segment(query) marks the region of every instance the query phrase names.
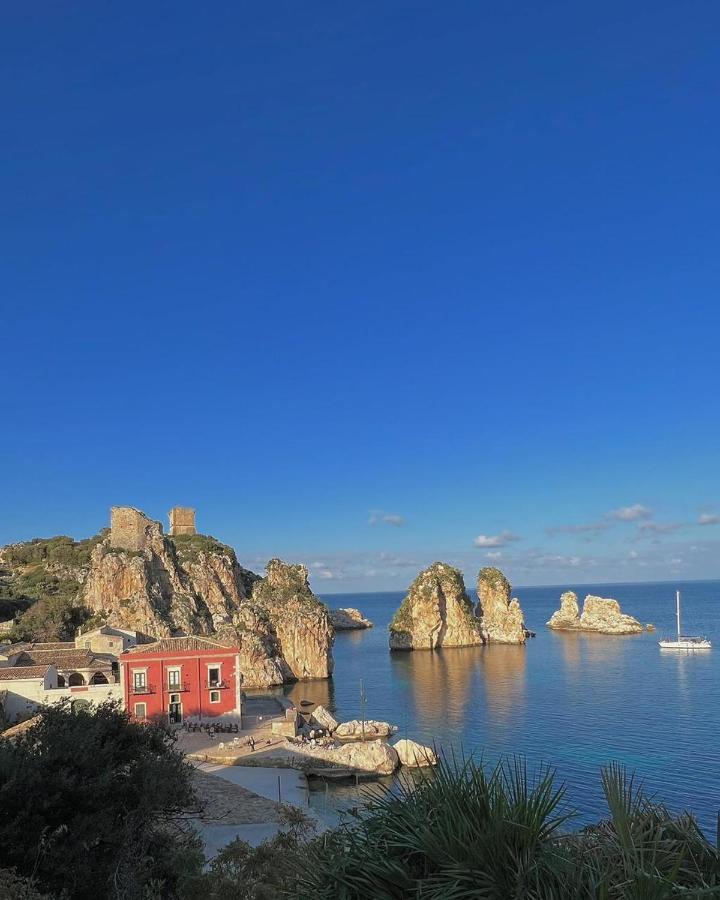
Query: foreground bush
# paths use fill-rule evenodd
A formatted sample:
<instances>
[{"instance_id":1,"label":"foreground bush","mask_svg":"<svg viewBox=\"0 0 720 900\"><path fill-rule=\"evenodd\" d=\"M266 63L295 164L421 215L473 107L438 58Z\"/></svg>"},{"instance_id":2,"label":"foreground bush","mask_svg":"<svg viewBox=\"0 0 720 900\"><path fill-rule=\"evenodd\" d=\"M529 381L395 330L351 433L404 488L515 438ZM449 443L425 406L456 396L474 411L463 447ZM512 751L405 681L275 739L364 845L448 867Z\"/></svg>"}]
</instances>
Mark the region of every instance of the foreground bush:
<instances>
[{"instance_id":1,"label":"foreground bush","mask_svg":"<svg viewBox=\"0 0 720 900\"><path fill-rule=\"evenodd\" d=\"M132 722L111 702L92 712L57 705L46 710L37 724L15 740L0 740L0 865L32 880L37 891L71 899L177 897L186 880L199 873L202 861L197 839L186 831L181 814L194 803L190 767L173 745L173 738L161 727Z\"/></svg>"},{"instance_id":2,"label":"foreground bush","mask_svg":"<svg viewBox=\"0 0 720 900\"><path fill-rule=\"evenodd\" d=\"M690 815L673 816L664 806L649 801L622 769L613 766L603 772L603 787L610 814L609 821L574 834L564 830L570 815L561 811L565 789L555 787L553 772L544 770L537 779L529 779L524 762L503 763L491 772L471 760L458 765L442 760L435 773L419 782L402 781L397 792L375 796L354 827L343 827L320 838L308 847L304 870L293 897L333 900L360 900L366 898L408 898L428 900L463 900L475 897L502 900L650 900L720 897L720 857L717 847L707 841Z\"/></svg>"}]
</instances>

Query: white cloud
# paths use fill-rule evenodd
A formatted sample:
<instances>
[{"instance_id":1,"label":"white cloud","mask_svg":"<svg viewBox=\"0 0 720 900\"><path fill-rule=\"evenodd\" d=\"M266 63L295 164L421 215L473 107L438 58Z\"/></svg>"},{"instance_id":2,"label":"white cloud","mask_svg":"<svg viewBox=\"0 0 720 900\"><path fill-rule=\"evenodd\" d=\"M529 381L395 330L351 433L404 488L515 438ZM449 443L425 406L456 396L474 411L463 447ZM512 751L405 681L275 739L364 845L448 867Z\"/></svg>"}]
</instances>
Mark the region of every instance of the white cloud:
<instances>
[{"instance_id":1,"label":"white cloud","mask_svg":"<svg viewBox=\"0 0 720 900\"><path fill-rule=\"evenodd\" d=\"M512 542L520 540L519 536L509 531L504 530L496 535L486 535L482 534L477 536L474 540L474 545L479 548L494 547L499 547L504 546Z\"/></svg>"},{"instance_id":2,"label":"white cloud","mask_svg":"<svg viewBox=\"0 0 720 900\"><path fill-rule=\"evenodd\" d=\"M682 523L672 522L650 522L642 522L637 525L638 532L642 534L668 534L676 531L682 527Z\"/></svg>"},{"instance_id":3,"label":"white cloud","mask_svg":"<svg viewBox=\"0 0 720 900\"><path fill-rule=\"evenodd\" d=\"M486 553L486 558L496 560L501 559L503 555L501 551L490 551Z\"/></svg>"},{"instance_id":4,"label":"white cloud","mask_svg":"<svg viewBox=\"0 0 720 900\"><path fill-rule=\"evenodd\" d=\"M628 559L635 560L639 557L639 556L638 552L634 550L630 550L628 554Z\"/></svg>"},{"instance_id":5,"label":"white cloud","mask_svg":"<svg viewBox=\"0 0 720 900\"><path fill-rule=\"evenodd\" d=\"M381 510L375 510L370 512L370 516L368 521L371 526L373 526L380 524L385 524L397 527L402 527L405 523L405 519L400 515L392 513L387 513Z\"/></svg>"},{"instance_id":6,"label":"white cloud","mask_svg":"<svg viewBox=\"0 0 720 900\"><path fill-rule=\"evenodd\" d=\"M607 517L621 521L634 521L649 518L653 513L651 509L641 504L632 505L618 508L607 513Z\"/></svg>"},{"instance_id":7,"label":"white cloud","mask_svg":"<svg viewBox=\"0 0 720 900\"><path fill-rule=\"evenodd\" d=\"M317 573L320 578L325 579L332 579L336 577L332 571L328 569L322 569Z\"/></svg>"},{"instance_id":8,"label":"white cloud","mask_svg":"<svg viewBox=\"0 0 720 900\"><path fill-rule=\"evenodd\" d=\"M703 526L713 525L720 524L720 515L711 513L703 513L699 516L697 524Z\"/></svg>"}]
</instances>

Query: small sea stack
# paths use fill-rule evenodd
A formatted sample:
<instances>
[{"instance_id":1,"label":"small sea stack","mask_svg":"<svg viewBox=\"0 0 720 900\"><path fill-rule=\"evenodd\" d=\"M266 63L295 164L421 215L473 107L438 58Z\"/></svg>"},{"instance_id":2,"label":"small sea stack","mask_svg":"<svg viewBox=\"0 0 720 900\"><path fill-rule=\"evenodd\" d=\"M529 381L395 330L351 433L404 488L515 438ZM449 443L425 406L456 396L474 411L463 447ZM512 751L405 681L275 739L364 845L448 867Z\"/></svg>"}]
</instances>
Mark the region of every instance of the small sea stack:
<instances>
[{"instance_id":1,"label":"small sea stack","mask_svg":"<svg viewBox=\"0 0 720 900\"><path fill-rule=\"evenodd\" d=\"M551 628L557 630L570 630L592 632L606 634L633 634L642 632L645 628L638 620L631 616L623 613L617 600L590 595L585 596L582 613L580 614L577 596L572 590L562 593L560 600L561 605L546 624ZM648 630L653 628L649 625Z\"/></svg>"},{"instance_id":2,"label":"small sea stack","mask_svg":"<svg viewBox=\"0 0 720 900\"><path fill-rule=\"evenodd\" d=\"M479 570L477 582L478 602L475 615L481 620L483 635L487 643L524 644L532 634L525 626L523 613L518 598L511 598L511 585L502 572L494 567L485 567Z\"/></svg>"},{"instance_id":3,"label":"small sea stack","mask_svg":"<svg viewBox=\"0 0 720 900\"><path fill-rule=\"evenodd\" d=\"M335 631L354 630L373 628L373 622L363 616L361 611L355 608L338 608L329 610L330 620Z\"/></svg>"}]
</instances>

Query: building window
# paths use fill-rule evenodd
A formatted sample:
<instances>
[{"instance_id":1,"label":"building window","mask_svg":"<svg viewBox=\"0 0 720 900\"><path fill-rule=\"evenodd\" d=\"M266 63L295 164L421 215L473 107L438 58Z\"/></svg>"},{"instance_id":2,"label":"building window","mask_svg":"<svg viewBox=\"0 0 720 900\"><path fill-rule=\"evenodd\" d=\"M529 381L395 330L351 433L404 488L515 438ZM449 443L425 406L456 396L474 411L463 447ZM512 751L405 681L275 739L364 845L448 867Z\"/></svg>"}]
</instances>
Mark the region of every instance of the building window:
<instances>
[{"instance_id":1,"label":"building window","mask_svg":"<svg viewBox=\"0 0 720 900\"><path fill-rule=\"evenodd\" d=\"M146 672L143 670L133 671L133 686L135 690L142 690L146 688Z\"/></svg>"},{"instance_id":2,"label":"building window","mask_svg":"<svg viewBox=\"0 0 720 900\"><path fill-rule=\"evenodd\" d=\"M115 645L114 641L108 641L108 646L110 647L114 647Z\"/></svg>"},{"instance_id":3,"label":"building window","mask_svg":"<svg viewBox=\"0 0 720 900\"><path fill-rule=\"evenodd\" d=\"M91 642L89 641L85 641L84 644L85 644L85 648L90 649L91 647Z\"/></svg>"},{"instance_id":4,"label":"building window","mask_svg":"<svg viewBox=\"0 0 720 900\"><path fill-rule=\"evenodd\" d=\"M181 685L180 676L180 668L168 669L168 684L169 688L176 690L180 689L180 683Z\"/></svg>"},{"instance_id":5,"label":"building window","mask_svg":"<svg viewBox=\"0 0 720 900\"><path fill-rule=\"evenodd\" d=\"M221 699L221 692L213 689L210 693L210 703L219 703Z\"/></svg>"},{"instance_id":6,"label":"building window","mask_svg":"<svg viewBox=\"0 0 720 900\"><path fill-rule=\"evenodd\" d=\"M146 710L146 703L136 703L134 707L134 714L136 718L140 719L144 719L147 713Z\"/></svg>"},{"instance_id":7,"label":"building window","mask_svg":"<svg viewBox=\"0 0 720 900\"><path fill-rule=\"evenodd\" d=\"M220 683L220 666L212 666L208 668L208 683L210 687L217 687Z\"/></svg>"}]
</instances>

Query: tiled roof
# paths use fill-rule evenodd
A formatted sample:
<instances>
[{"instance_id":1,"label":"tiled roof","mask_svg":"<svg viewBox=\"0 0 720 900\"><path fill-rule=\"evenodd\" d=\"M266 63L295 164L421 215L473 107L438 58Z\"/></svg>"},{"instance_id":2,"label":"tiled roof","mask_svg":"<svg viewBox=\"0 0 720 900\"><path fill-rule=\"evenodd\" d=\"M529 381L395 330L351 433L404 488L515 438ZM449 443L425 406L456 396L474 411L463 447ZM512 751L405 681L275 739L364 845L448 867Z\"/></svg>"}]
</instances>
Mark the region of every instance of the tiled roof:
<instances>
[{"instance_id":1,"label":"tiled roof","mask_svg":"<svg viewBox=\"0 0 720 900\"><path fill-rule=\"evenodd\" d=\"M12 680L36 678L43 678L50 666L46 665L36 665L34 666L21 666L0 668L0 680Z\"/></svg>"},{"instance_id":2,"label":"tiled roof","mask_svg":"<svg viewBox=\"0 0 720 900\"><path fill-rule=\"evenodd\" d=\"M197 651L221 649L227 651L231 650L236 647L235 643L197 636L185 636L187 637L164 638L148 644L138 645L128 649L125 653L171 653L181 651Z\"/></svg>"},{"instance_id":3,"label":"tiled roof","mask_svg":"<svg viewBox=\"0 0 720 900\"><path fill-rule=\"evenodd\" d=\"M21 665L55 664L59 669L76 668L92 668L94 664L108 666L106 662L99 660L89 649L77 650L65 650L37 649L32 647L24 649L19 661Z\"/></svg>"},{"instance_id":4,"label":"tiled roof","mask_svg":"<svg viewBox=\"0 0 720 900\"><path fill-rule=\"evenodd\" d=\"M44 650L63 650L70 651L76 649L74 641L66 642L33 642L26 642L22 644L23 649Z\"/></svg>"}]
</instances>

